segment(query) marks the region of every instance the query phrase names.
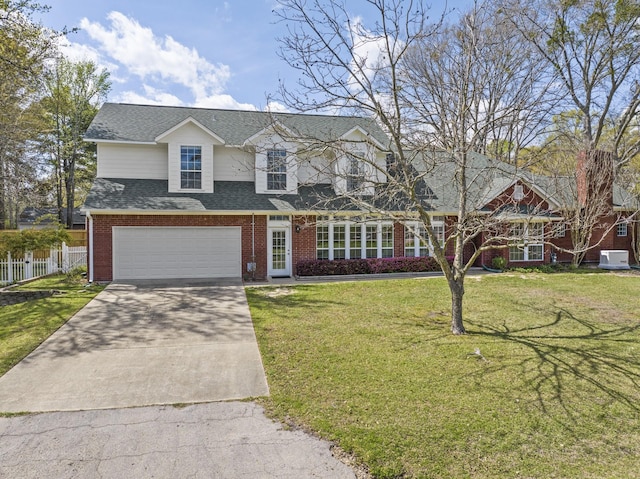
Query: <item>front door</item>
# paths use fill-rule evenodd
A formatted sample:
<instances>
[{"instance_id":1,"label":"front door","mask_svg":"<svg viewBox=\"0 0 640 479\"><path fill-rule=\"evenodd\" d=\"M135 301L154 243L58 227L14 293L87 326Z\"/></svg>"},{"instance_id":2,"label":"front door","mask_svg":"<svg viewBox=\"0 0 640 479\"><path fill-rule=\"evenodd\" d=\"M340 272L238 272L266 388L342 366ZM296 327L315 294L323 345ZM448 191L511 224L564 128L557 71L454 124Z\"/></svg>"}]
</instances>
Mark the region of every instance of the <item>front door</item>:
<instances>
[{"instance_id":1,"label":"front door","mask_svg":"<svg viewBox=\"0 0 640 479\"><path fill-rule=\"evenodd\" d=\"M276 228L274 227L268 229L268 275L274 277L286 277L291 275L291 258L290 247L289 228L280 227Z\"/></svg>"}]
</instances>

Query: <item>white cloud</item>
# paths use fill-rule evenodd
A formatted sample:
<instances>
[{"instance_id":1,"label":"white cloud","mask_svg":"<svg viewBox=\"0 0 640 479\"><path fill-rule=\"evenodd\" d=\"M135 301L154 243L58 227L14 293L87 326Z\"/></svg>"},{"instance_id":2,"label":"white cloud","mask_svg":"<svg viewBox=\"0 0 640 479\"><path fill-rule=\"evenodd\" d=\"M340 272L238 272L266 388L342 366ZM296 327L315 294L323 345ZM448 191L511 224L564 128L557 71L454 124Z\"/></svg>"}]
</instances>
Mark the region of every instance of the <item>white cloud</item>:
<instances>
[{"instance_id":1,"label":"white cloud","mask_svg":"<svg viewBox=\"0 0 640 479\"><path fill-rule=\"evenodd\" d=\"M353 41L352 52L352 62L351 66L354 72L362 79L367 78L372 79L381 67L386 67L389 63L386 54L386 39L382 36L374 34L364 26L360 17L355 17L350 23L350 31Z\"/></svg>"},{"instance_id":2,"label":"white cloud","mask_svg":"<svg viewBox=\"0 0 640 479\"><path fill-rule=\"evenodd\" d=\"M276 101L270 101L265 109L265 111L267 111L277 113L287 113L291 111L284 105L283 104Z\"/></svg>"},{"instance_id":3,"label":"white cloud","mask_svg":"<svg viewBox=\"0 0 640 479\"><path fill-rule=\"evenodd\" d=\"M217 94L204 98L198 99L194 105L195 107L212 108L242 110L256 110L255 106L251 104L238 102L231 96L227 94Z\"/></svg>"},{"instance_id":4,"label":"white cloud","mask_svg":"<svg viewBox=\"0 0 640 479\"><path fill-rule=\"evenodd\" d=\"M82 44L69 41L66 37L62 37L59 46L61 52L66 58L73 62L90 61L96 64L99 69L106 69L110 74L109 80L113 83L125 83L126 79L118 76L119 66L115 63L107 61L100 53L98 50L89 45Z\"/></svg>"},{"instance_id":5,"label":"white cloud","mask_svg":"<svg viewBox=\"0 0 640 479\"><path fill-rule=\"evenodd\" d=\"M153 105L176 106L185 106L183 101L175 95L156 89L151 86L145 84L143 85L144 95L131 91L126 91L118 95L118 96L114 101L126 103L141 104Z\"/></svg>"},{"instance_id":6,"label":"white cloud","mask_svg":"<svg viewBox=\"0 0 640 479\"><path fill-rule=\"evenodd\" d=\"M130 101L136 99L147 102L156 102L167 101L175 104L181 100L169 93L163 92L172 86L185 87L193 94L193 105L202 106L232 108L256 108L252 105L239 103L223 92L231 76L230 67L221 63L213 64L199 54L197 50L183 45L168 35L162 38L155 35L151 29L143 26L136 20L118 12L111 12L108 16L109 26L104 26L98 22L92 22L85 18L81 20L80 26L97 45L96 50L87 46L87 52L98 53L122 66L125 71L137 77L144 82L144 95L130 91L120 95Z\"/></svg>"}]
</instances>

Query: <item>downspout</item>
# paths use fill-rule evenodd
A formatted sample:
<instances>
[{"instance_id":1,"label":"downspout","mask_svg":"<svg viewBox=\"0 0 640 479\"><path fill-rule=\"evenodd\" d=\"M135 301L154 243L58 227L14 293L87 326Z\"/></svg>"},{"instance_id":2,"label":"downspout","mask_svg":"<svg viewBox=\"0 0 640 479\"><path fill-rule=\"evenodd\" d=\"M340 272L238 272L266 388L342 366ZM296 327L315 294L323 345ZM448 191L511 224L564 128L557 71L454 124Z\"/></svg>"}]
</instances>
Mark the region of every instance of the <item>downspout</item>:
<instances>
[{"instance_id":1,"label":"downspout","mask_svg":"<svg viewBox=\"0 0 640 479\"><path fill-rule=\"evenodd\" d=\"M94 280L94 259L93 236L93 219L89 211L87 212L88 226L88 231L89 239L88 237L89 255L89 283L92 284Z\"/></svg>"},{"instance_id":2,"label":"downspout","mask_svg":"<svg viewBox=\"0 0 640 479\"><path fill-rule=\"evenodd\" d=\"M252 267L252 280L256 281L255 280L255 271L256 267L255 256L255 215L256 214L252 213L252 253L251 257Z\"/></svg>"}]
</instances>

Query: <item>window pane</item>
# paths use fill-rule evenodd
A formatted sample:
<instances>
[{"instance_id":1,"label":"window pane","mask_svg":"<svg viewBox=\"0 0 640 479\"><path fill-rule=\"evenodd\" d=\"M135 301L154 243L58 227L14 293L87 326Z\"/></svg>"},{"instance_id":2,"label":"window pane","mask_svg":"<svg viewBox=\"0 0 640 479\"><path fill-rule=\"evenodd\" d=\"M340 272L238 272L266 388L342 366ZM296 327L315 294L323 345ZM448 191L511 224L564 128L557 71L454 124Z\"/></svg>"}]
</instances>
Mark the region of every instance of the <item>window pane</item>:
<instances>
[{"instance_id":1,"label":"window pane","mask_svg":"<svg viewBox=\"0 0 640 479\"><path fill-rule=\"evenodd\" d=\"M267 150L267 189L272 190L286 190L287 175L286 174L287 169L286 162L286 158L287 154L286 150Z\"/></svg>"},{"instance_id":2,"label":"window pane","mask_svg":"<svg viewBox=\"0 0 640 479\"><path fill-rule=\"evenodd\" d=\"M544 230L544 223L531 223L529 226L528 231L528 235L529 239L534 239L538 240L543 238Z\"/></svg>"},{"instance_id":3,"label":"window pane","mask_svg":"<svg viewBox=\"0 0 640 479\"><path fill-rule=\"evenodd\" d=\"M333 230L333 259L345 259L346 236L345 238L346 229L345 225L334 225Z\"/></svg>"},{"instance_id":4,"label":"window pane","mask_svg":"<svg viewBox=\"0 0 640 479\"><path fill-rule=\"evenodd\" d=\"M377 225L365 225L366 241L366 258L377 258Z\"/></svg>"},{"instance_id":5,"label":"window pane","mask_svg":"<svg viewBox=\"0 0 640 479\"><path fill-rule=\"evenodd\" d=\"M416 237L414 232L415 228L410 227L409 225L405 225L404 230L404 253L406 257L415 257L415 245Z\"/></svg>"},{"instance_id":6,"label":"window pane","mask_svg":"<svg viewBox=\"0 0 640 479\"><path fill-rule=\"evenodd\" d=\"M360 162L356 157L350 156L348 158L346 185L348 191L353 191L357 190L361 187L363 179L363 172L361 167Z\"/></svg>"},{"instance_id":7,"label":"window pane","mask_svg":"<svg viewBox=\"0 0 640 479\"><path fill-rule=\"evenodd\" d=\"M201 151L201 146L181 146L180 156L181 172L181 188L190 189L201 189L201 172L202 168Z\"/></svg>"},{"instance_id":8,"label":"window pane","mask_svg":"<svg viewBox=\"0 0 640 479\"><path fill-rule=\"evenodd\" d=\"M543 260L543 245L528 245L528 260L531 261L539 261Z\"/></svg>"},{"instance_id":9,"label":"window pane","mask_svg":"<svg viewBox=\"0 0 640 479\"><path fill-rule=\"evenodd\" d=\"M445 225L442 224L438 225L433 225L433 229L436 235L438 243L441 247L444 247L444 226Z\"/></svg>"},{"instance_id":10,"label":"window pane","mask_svg":"<svg viewBox=\"0 0 640 479\"><path fill-rule=\"evenodd\" d=\"M358 224L350 226L350 259L360 259L362 256L362 232L361 225Z\"/></svg>"},{"instance_id":11,"label":"window pane","mask_svg":"<svg viewBox=\"0 0 640 479\"><path fill-rule=\"evenodd\" d=\"M511 223L510 226L510 231L509 235L512 237L517 238L523 238L524 236L524 224L522 223Z\"/></svg>"},{"instance_id":12,"label":"window pane","mask_svg":"<svg viewBox=\"0 0 640 479\"><path fill-rule=\"evenodd\" d=\"M316 247L317 251L317 259L329 259L329 229L328 225L319 225L316 227L317 237L317 243Z\"/></svg>"},{"instance_id":13,"label":"window pane","mask_svg":"<svg viewBox=\"0 0 640 479\"><path fill-rule=\"evenodd\" d=\"M623 223L619 223L617 226L617 236L622 237L626 237L628 233L627 223L625 222Z\"/></svg>"},{"instance_id":14,"label":"window pane","mask_svg":"<svg viewBox=\"0 0 640 479\"><path fill-rule=\"evenodd\" d=\"M523 261L524 259L524 246L522 245L517 245L513 246L510 246L509 251L509 261Z\"/></svg>"},{"instance_id":15,"label":"window pane","mask_svg":"<svg viewBox=\"0 0 640 479\"><path fill-rule=\"evenodd\" d=\"M389 257L393 257L393 225L382 225L381 232L382 251L381 252L383 258Z\"/></svg>"}]
</instances>

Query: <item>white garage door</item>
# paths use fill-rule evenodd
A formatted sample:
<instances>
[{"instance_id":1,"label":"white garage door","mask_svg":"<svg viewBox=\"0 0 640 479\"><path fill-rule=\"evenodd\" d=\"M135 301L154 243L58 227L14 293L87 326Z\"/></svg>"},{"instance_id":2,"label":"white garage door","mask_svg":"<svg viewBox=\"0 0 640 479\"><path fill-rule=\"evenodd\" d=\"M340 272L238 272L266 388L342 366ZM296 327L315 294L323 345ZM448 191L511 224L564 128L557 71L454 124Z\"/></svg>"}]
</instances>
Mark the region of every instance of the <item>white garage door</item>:
<instances>
[{"instance_id":1,"label":"white garage door","mask_svg":"<svg viewBox=\"0 0 640 479\"><path fill-rule=\"evenodd\" d=\"M236 277L241 276L241 227L113 227L113 280L138 279L195 278Z\"/></svg>"}]
</instances>

